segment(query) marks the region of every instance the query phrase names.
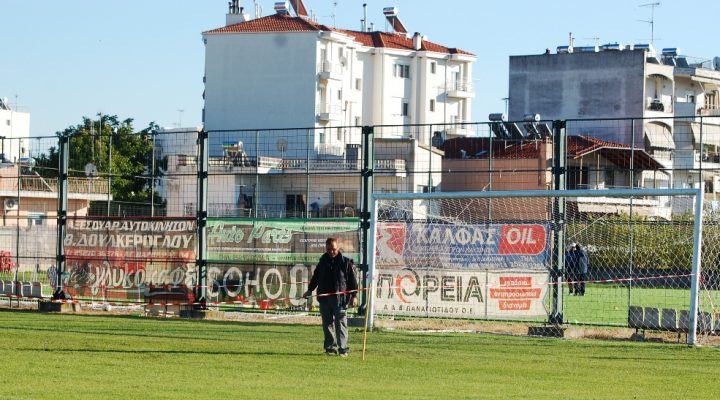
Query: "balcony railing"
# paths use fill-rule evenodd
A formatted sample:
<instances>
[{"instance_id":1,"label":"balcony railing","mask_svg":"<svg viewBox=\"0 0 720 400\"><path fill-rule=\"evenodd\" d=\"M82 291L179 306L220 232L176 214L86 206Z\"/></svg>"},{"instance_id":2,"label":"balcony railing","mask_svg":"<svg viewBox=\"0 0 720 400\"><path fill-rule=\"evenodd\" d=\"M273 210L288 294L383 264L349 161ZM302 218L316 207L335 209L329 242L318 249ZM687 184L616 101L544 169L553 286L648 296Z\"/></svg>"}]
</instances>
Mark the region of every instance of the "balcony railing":
<instances>
[{"instance_id":1,"label":"balcony railing","mask_svg":"<svg viewBox=\"0 0 720 400\"><path fill-rule=\"evenodd\" d=\"M320 144L317 148L318 155L323 156L343 156L345 153L345 146L336 145Z\"/></svg>"},{"instance_id":2,"label":"balcony railing","mask_svg":"<svg viewBox=\"0 0 720 400\"><path fill-rule=\"evenodd\" d=\"M309 168L312 171L359 171L362 165L362 160L354 160L340 159L332 160L314 159L309 161L305 159L283 159L272 157L266 157L262 156L258 158L248 156L245 163L234 163L238 160L232 160L226 157L211 157L209 161L209 167L250 167L254 170L257 165L257 169L268 169L297 170L301 171ZM403 159L388 159L386 160L375 160L374 168L379 171L405 171L407 162ZM188 166L192 167L196 166L196 156L182 156L178 163L181 166Z\"/></svg>"},{"instance_id":3,"label":"balcony railing","mask_svg":"<svg viewBox=\"0 0 720 400\"><path fill-rule=\"evenodd\" d=\"M333 63L329 61L325 61L318 63L317 68L318 73L322 79L339 79L343 71L343 65L339 63Z\"/></svg>"},{"instance_id":4,"label":"balcony railing","mask_svg":"<svg viewBox=\"0 0 720 400\"><path fill-rule=\"evenodd\" d=\"M406 165L405 160L401 159L390 159L388 160L375 160L375 169L379 171L403 171L406 169Z\"/></svg>"},{"instance_id":5,"label":"balcony railing","mask_svg":"<svg viewBox=\"0 0 720 400\"><path fill-rule=\"evenodd\" d=\"M672 103L669 101L664 101L657 99L648 99L646 108L648 111L667 112L672 112Z\"/></svg>"},{"instance_id":6,"label":"balcony railing","mask_svg":"<svg viewBox=\"0 0 720 400\"><path fill-rule=\"evenodd\" d=\"M446 84L448 95L451 97L462 97L462 98L474 96L474 89L472 81L464 80L454 80L452 81L448 81Z\"/></svg>"},{"instance_id":7,"label":"balcony railing","mask_svg":"<svg viewBox=\"0 0 720 400\"><path fill-rule=\"evenodd\" d=\"M712 117L716 117L720 116L720 108L714 105L710 106L707 106L702 108L698 110L699 115L702 116Z\"/></svg>"},{"instance_id":8,"label":"balcony railing","mask_svg":"<svg viewBox=\"0 0 720 400\"><path fill-rule=\"evenodd\" d=\"M108 194L108 180L97 178L68 178L68 193L95 194ZM48 192L57 192L58 182L58 178L44 178L37 176L22 176L19 182L19 190L25 191ZM18 182L14 180L6 180L14 183L11 188L4 188L11 190L18 190Z\"/></svg>"},{"instance_id":9,"label":"balcony railing","mask_svg":"<svg viewBox=\"0 0 720 400\"><path fill-rule=\"evenodd\" d=\"M334 103L322 102L317 105L316 110L317 114L321 120L337 120L341 118L342 112L342 106L338 103Z\"/></svg>"}]
</instances>

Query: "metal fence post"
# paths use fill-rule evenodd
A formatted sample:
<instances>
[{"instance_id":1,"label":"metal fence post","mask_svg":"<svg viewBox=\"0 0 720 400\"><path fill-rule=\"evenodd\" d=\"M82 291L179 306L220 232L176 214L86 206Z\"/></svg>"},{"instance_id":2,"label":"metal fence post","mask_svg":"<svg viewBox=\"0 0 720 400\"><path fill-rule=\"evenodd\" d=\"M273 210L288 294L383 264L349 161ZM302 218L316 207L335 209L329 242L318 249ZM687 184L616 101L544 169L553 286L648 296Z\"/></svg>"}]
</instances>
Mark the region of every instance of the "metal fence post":
<instances>
[{"instance_id":1,"label":"metal fence post","mask_svg":"<svg viewBox=\"0 0 720 400\"><path fill-rule=\"evenodd\" d=\"M195 288L194 287L196 309L206 309L207 281L207 262L206 229L208 213L207 210L208 202L207 200L209 168L208 159L209 155L208 150L208 132L204 130L198 133L198 138L197 142L198 146L197 179L197 194L198 198L197 203L197 251L196 260L197 276Z\"/></svg>"},{"instance_id":2,"label":"metal fence post","mask_svg":"<svg viewBox=\"0 0 720 400\"><path fill-rule=\"evenodd\" d=\"M371 256L370 252L374 250L368 246L370 223L372 216L370 210L371 205L370 202L373 191L374 155L374 126L365 126L362 128L363 144L363 167L361 171L362 199L361 224L361 262L359 266L362 272L363 288L368 289L370 282L367 281L369 261ZM358 309L358 315L364 315L368 302L368 294L366 290L362 293L360 306Z\"/></svg>"},{"instance_id":3,"label":"metal fence post","mask_svg":"<svg viewBox=\"0 0 720 400\"><path fill-rule=\"evenodd\" d=\"M552 309L549 318L549 323L558 324L563 324L563 312L562 287L564 267L564 257L566 213L565 201L565 197L558 197L554 199L553 210L554 237L553 254L554 260L551 275L552 287ZM566 189L566 121L562 120L557 120L553 122L553 176L554 190L562 191Z\"/></svg>"},{"instance_id":4,"label":"metal fence post","mask_svg":"<svg viewBox=\"0 0 720 400\"><path fill-rule=\"evenodd\" d=\"M53 299L57 300L66 298L63 285L63 277L66 268L65 249L64 240L66 235L67 223L68 187L69 151L69 138L63 135L59 137L59 155L58 198L57 221L56 269L56 287L53 295Z\"/></svg>"}]
</instances>

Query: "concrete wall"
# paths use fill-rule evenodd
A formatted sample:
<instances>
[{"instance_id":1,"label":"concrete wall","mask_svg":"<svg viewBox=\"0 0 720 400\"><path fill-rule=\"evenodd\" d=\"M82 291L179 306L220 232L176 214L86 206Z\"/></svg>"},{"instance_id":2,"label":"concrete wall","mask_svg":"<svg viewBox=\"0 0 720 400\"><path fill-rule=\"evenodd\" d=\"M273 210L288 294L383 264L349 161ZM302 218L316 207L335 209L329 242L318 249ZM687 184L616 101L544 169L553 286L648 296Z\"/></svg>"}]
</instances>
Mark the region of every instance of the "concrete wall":
<instances>
[{"instance_id":1,"label":"concrete wall","mask_svg":"<svg viewBox=\"0 0 720 400\"><path fill-rule=\"evenodd\" d=\"M206 35L205 108L205 130L229 129L311 127L315 125L315 100L317 81L317 66L318 38L316 32L288 34L270 33Z\"/></svg>"},{"instance_id":2,"label":"concrete wall","mask_svg":"<svg viewBox=\"0 0 720 400\"><path fill-rule=\"evenodd\" d=\"M620 118L631 116L642 116L644 111L645 53L641 51L607 51L595 53L582 53L517 56L510 57L509 80L509 119L520 120L525 113L540 113L543 119Z\"/></svg>"}]
</instances>

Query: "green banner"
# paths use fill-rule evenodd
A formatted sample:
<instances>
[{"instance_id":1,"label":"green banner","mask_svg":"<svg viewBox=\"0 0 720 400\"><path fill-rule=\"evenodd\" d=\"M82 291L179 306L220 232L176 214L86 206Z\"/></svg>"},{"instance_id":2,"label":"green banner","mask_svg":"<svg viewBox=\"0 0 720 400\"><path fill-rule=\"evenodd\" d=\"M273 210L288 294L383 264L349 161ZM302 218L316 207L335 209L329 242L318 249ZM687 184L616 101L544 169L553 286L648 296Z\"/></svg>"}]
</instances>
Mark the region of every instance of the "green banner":
<instances>
[{"instance_id":1,"label":"green banner","mask_svg":"<svg viewBox=\"0 0 720 400\"><path fill-rule=\"evenodd\" d=\"M209 262L240 263L314 264L325 251L325 242L328 237L338 238L342 254L359 261L359 219L306 219L288 220L266 219L247 220L231 219L209 219L207 228L208 244L208 258Z\"/></svg>"}]
</instances>

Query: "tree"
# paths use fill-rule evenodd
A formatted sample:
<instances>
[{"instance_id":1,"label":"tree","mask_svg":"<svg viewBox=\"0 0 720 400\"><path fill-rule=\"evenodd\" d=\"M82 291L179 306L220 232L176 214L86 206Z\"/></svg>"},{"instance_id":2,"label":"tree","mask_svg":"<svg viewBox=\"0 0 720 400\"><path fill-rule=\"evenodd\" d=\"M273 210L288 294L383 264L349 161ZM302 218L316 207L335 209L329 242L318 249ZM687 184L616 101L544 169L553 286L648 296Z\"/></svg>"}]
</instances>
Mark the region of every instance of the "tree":
<instances>
[{"instance_id":1,"label":"tree","mask_svg":"<svg viewBox=\"0 0 720 400\"><path fill-rule=\"evenodd\" d=\"M69 137L69 176L85 176L85 167L90 161L94 161L100 178L111 177L111 192L114 201L149 203L151 194L151 183L159 174L158 167L152 172L153 142L150 138L159 127L154 123L150 123L148 127L138 132L134 132L131 118L120 121L116 115L102 115L96 120L84 117L82 124L71 126L60 132L56 132L57 137ZM36 158L36 172L45 177L57 177L59 157L59 148L54 146L49 149L47 154L43 154ZM161 203L156 193L155 204Z\"/></svg>"}]
</instances>

